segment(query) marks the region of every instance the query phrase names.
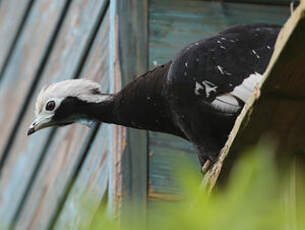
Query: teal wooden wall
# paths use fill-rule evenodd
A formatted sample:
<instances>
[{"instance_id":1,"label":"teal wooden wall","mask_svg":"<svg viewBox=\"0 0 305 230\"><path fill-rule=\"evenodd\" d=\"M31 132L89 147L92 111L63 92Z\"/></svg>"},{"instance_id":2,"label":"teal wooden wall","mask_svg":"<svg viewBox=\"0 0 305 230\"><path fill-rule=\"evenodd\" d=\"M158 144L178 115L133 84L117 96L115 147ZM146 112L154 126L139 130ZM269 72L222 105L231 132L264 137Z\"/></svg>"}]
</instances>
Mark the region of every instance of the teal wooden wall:
<instances>
[{"instance_id":1,"label":"teal wooden wall","mask_svg":"<svg viewBox=\"0 0 305 230\"><path fill-rule=\"evenodd\" d=\"M153 63L161 64L167 62L182 48L189 43L214 34L234 24L253 22L283 23L289 15L288 0L243 0L227 3L207 1L183 0L0 0L0 128L1 132L0 145L0 228L31 229L77 229L83 221L90 222L106 193L110 211L117 211L125 200L141 199L143 206L153 207L163 200L175 200L181 192L176 184L173 172L174 164L183 156L189 158L200 171L195 150L188 142L170 135L143 131L102 124L91 129L77 124L59 129L45 129L30 137L26 137L26 131L33 117L35 98L42 87L53 82L70 78L89 78L100 82L105 92L116 92L129 81L138 75L153 67ZM83 215L78 211L85 206L81 197L89 197L92 202L89 214Z\"/></svg>"}]
</instances>

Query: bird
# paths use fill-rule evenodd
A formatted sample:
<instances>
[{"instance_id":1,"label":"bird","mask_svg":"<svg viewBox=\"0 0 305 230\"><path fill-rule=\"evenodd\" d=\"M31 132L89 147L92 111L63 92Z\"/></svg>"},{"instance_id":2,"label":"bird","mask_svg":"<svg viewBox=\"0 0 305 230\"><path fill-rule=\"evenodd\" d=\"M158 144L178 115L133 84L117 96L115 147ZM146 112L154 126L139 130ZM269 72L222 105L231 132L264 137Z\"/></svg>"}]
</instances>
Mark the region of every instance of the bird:
<instances>
[{"instance_id":1,"label":"bird","mask_svg":"<svg viewBox=\"0 0 305 230\"><path fill-rule=\"evenodd\" d=\"M238 25L228 28L211 37L202 39L186 46L170 61L151 70L137 77L118 92L113 94L102 93L101 85L96 82L85 79L73 79L57 82L43 88L37 97L35 109L35 117L26 134L30 135L43 128L54 126L65 126L77 122L88 124L95 122L111 123L130 127L172 134L183 138L189 141L196 147L201 167L210 168L216 161L220 151L225 143L237 117L250 96L260 82L272 55L277 37L281 28L280 25L258 23L252 24Z\"/></svg>"}]
</instances>

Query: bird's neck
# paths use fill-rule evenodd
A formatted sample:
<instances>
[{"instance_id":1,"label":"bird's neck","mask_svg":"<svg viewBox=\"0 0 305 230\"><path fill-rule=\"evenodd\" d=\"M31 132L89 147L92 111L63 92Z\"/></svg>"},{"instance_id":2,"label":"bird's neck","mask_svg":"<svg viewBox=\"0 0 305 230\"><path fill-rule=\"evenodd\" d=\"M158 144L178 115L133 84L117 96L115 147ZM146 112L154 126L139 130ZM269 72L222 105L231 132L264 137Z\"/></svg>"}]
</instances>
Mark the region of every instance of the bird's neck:
<instances>
[{"instance_id":1,"label":"bird's neck","mask_svg":"<svg viewBox=\"0 0 305 230\"><path fill-rule=\"evenodd\" d=\"M104 101L97 103L92 103L88 105L88 113L92 118L101 122L112 123L136 128L171 133L181 136L182 135L178 128L173 124L167 102L163 94L163 88L166 83L166 78L170 63L159 67L138 77L130 83L119 92L117 94L111 95Z\"/></svg>"}]
</instances>

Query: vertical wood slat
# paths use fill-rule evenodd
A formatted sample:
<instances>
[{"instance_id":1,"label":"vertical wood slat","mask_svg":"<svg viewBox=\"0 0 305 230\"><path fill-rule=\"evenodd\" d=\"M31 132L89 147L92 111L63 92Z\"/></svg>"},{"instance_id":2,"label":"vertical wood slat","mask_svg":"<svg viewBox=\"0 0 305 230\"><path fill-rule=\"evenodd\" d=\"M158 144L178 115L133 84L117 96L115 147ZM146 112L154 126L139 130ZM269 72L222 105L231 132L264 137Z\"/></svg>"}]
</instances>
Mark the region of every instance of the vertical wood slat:
<instances>
[{"instance_id":1,"label":"vertical wood slat","mask_svg":"<svg viewBox=\"0 0 305 230\"><path fill-rule=\"evenodd\" d=\"M23 24L23 20L26 18L28 9L31 7L31 1L27 0L2 0L0 4L0 51L1 49L0 56L0 74L3 73L3 70L6 60L8 57L14 42L18 37L18 32L22 30ZM0 82L1 80L1 74L0 76Z\"/></svg>"},{"instance_id":2,"label":"vertical wood slat","mask_svg":"<svg viewBox=\"0 0 305 230\"><path fill-rule=\"evenodd\" d=\"M108 183L108 172L109 156L111 153L109 152L110 140L109 125L105 124L102 124L91 146L84 162L78 175L75 175L75 182L60 214L58 221L56 222L55 229L78 229L82 226L88 226L94 215L106 191ZM100 28L99 32L90 51L87 63L85 64L82 76L90 78L100 82L104 89L108 89L109 65L109 47L109 13L107 13ZM79 141L76 138L74 141Z\"/></svg>"},{"instance_id":3,"label":"vertical wood slat","mask_svg":"<svg viewBox=\"0 0 305 230\"><path fill-rule=\"evenodd\" d=\"M121 0L117 2L118 25L119 35L118 41L119 51L119 60L122 77L123 86L135 77L147 71L147 60L148 56L147 37L147 25L148 4L147 0ZM143 201L141 202L144 209L146 206L147 192L147 172L148 168L147 155L147 132L127 128L127 144L122 158L121 167L123 172L122 191L125 199L130 201L137 200Z\"/></svg>"},{"instance_id":4,"label":"vertical wood slat","mask_svg":"<svg viewBox=\"0 0 305 230\"><path fill-rule=\"evenodd\" d=\"M150 12L149 25L150 29L149 36L149 63L152 69L152 62L156 60L158 64L162 64L173 58L185 45L200 39L211 36L224 29L235 24L260 22L273 23L283 23L290 14L289 7L284 7L248 4L226 3L187 0L183 1L162 0L150 0ZM157 133L151 133L150 138L150 165L149 180L150 184L149 191L149 198L153 199L157 196L161 198L173 194L179 194L179 189L175 184L176 177L173 174L173 162L175 151L178 155L186 155L192 160L196 162L196 151L191 144L176 137L169 135ZM199 173L199 163L198 168Z\"/></svg>"},{"instance_id":5,"label":"vertical wood slat","mask_svg":"<svg viewBox=\"0 0 305 230\"><path fill-rule=\"evenodd\" d=\"M14 127L18 122L18 116L22 113L22 109L25 99L30 92L31 88L35 81L36 75L39 70L41 61L48 51L47 49L52 35L59 20L62 11L65 5L65 1L55 0L56 1L46 0L48 1L37 0L34 4L27 20L29 22L24 26L24 31L21 35L12 54L10 61L2 77L0 88L0 125L2 132L6 134L5 138L0 138L0 158L1 160L6 150L6 144L9 142L10 134L15 131Z\"/></svg>"},{"instance_id":6,"label":"vertical wood slat","mask_svg":"<svg viewBox=\"0 0 305 230\"><path fill-rule=\"evenodd\" d=\"M9 224L12 220L22 196L31 171L29 168L35 164L35 159L30 159L24 164L22 159L29 157L26 153L27 151L31 153L36 147L37 143L30 146L19 143L19 161L14 161L4 162L5 145L9 142L10 134L17 131L12 129L16 126L18 120L18 116L22 113L22 109L26 96L32 89L32 85L35 80L36 76L41 64L41 59L47 55L48 51L48 47L51 43L51 37L55 36L56 25L59 23L61 15L65 8L65 1L59 0L51 0L43 1L37 0L32 7L28 17L27 22L12 54L11 59L2 78L0 86L0 125L3 135L0 139L0 155L1 163L6 163L0 170L1 177L0 178L0 216L3 225ZM13 175L8 175L7 173L13 173ZM25 131L21 134L25 136Z\"/></svg>"},{"instance_id":7,"label":"vertical wood slat","mask_svg":"<svg viewBox=\"0 0 305 230\"><path fill-rule=\"evenodd\" d=\"M31 187L31 189L16 225L17 229L22 229L26 228L33 229L46 229L53 224L55 214L72 177L87 147L89 129L86 127L80 127L76 124L66 128L58 129L54 139L45 153L46 157L40 165L40 169ZM57 42L45 71L39 89L44 84L69 78L79 72L79 66L83 61L84 55L90 47L87 46L96 35L95 33L103 18L107 5L107 1L90 0L86 1L80 0L76 0L72 2L59 36L58 42ZM26 113L26 119L28 124L32 118L31 110ZM48 138L41 132L35 136L34 140L38 138ZM86 73L81 72L81 76Z\"/></svg>"}]
</instances>

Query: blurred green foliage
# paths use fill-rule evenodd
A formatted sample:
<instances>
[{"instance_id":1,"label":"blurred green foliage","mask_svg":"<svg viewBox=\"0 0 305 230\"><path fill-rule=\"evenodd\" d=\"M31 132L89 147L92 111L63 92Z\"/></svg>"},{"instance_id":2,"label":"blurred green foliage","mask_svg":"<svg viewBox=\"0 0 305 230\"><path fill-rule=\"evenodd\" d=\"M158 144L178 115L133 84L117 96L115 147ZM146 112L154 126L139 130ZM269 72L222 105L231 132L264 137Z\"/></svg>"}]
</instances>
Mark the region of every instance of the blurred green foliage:
<instances>
[{"instance_id":1,"label":"blurred green foliage","mask_svg":"<svg viewBox=\"0 0 305 230\"><path fill-rule=\"evenodd\" d=\"M167 204L165 202L156 208L147 212L147 221L145 222L142 215L132 216L135 212L131 206L127 208L128 211L123 213L120 221L109 218L104 210L99 212L91 225L90 229L111 229L154 230L172 229L179 230L189 229L228 230L266 230L297 229L305 229L305 211L304 184L301 180L297 181L296 172L292 170L286 170L286 173L279 174L274 165L271 152L271 148L263 147L258 147L258 149L248 152L235 168L228 185L225 189L219 190L214 190L213 194L208 194L200 189L201 177L198 176L198 172L194 172L192 168L186 165L178 172L180 180L180 185L184 192L183 199ZM303 189L296 189L296 187L302 187ZM88 229L87 226L82 229Z\"/></svg>"}]
</instances>

